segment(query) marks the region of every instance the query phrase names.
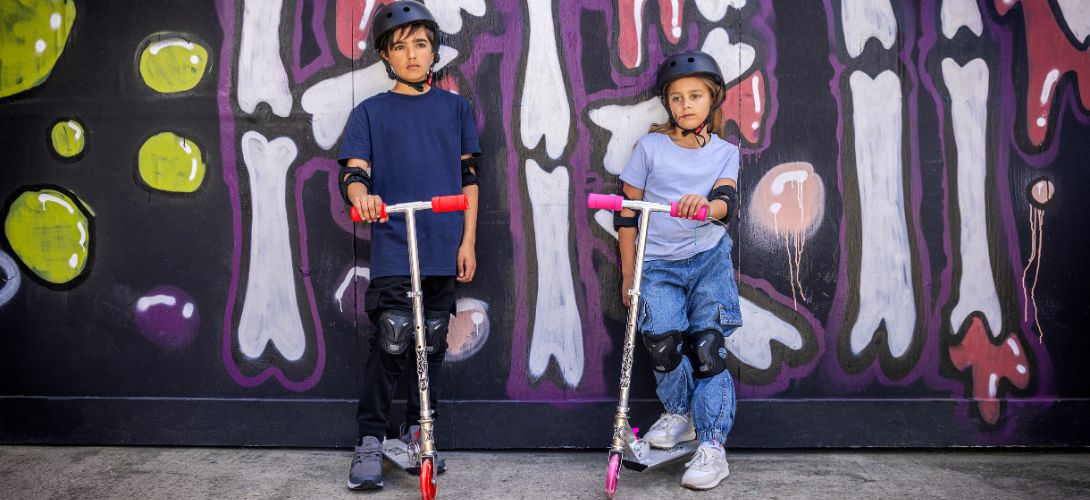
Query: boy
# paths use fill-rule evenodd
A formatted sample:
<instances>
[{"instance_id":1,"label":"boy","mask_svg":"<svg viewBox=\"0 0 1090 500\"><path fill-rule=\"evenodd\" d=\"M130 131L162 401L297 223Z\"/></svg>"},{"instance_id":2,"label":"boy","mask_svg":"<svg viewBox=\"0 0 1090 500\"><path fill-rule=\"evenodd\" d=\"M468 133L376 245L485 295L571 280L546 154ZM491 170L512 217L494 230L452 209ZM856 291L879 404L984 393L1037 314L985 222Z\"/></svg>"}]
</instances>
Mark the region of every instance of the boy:
<instances>
[{"instance_id":1,"label":"boy","mask_svg":"<svg viewBox=\"0 0 1090 500\"><path fill-rule=\"evenodd\" d=\"M463 213L419 212L416 220L430 380L434 389L447 347L446 336L450 315L455 312L455 282L468 283L474 277L477 200L476 159L480 154L475 122L469 103L462 97L431 86L434 66L438 61L438 24L424 5L412 0L401 0L379 9L372 22L373 45L386 65L388 76L397 81L392 90L366 99L352 111L338 157L341 166L341 189L347 203L355 207L371 228L370 285L365 296L365 308L376 329L364 370L364 384L357 411L359 434L347 484L350 489L381 489L381 443L389 423L389 410L397 378L405 368L415 366L411 290L404 218L379 218L382 204L420 201L461 192L468 196L469 208ZM412 438L419 427L420 400L415 385L410 393L402 439ZM436 458L437 473L445 469L444 460ZM430 394L432 409L437 400L434 390Z\"/></svg>"}]
</instances>

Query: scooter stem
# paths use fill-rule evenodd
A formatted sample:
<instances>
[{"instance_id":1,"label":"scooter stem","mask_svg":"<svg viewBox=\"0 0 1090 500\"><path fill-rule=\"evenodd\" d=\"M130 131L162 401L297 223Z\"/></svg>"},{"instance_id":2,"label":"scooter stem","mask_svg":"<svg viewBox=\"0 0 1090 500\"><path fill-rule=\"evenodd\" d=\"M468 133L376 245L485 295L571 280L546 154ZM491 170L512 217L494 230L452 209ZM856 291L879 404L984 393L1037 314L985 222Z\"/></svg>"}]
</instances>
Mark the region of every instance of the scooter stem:
<instances>
[{"instance_id":1,"label":"scooter stem","mask_svg":"<svg viewBox=\"0 0 1090 500\"><path fill-rule=\"evenodd\" d=\"M653 207L649 205L639 207L640 213L636 252L632 288L627 292L630 297L630 301L624 341L618 404L616 411L611 448L612 453L622 453L628 436L629 401L632 369L637 324L638 320L642 271L648 231L648 225Z\"/></svg>"}]
</instances>

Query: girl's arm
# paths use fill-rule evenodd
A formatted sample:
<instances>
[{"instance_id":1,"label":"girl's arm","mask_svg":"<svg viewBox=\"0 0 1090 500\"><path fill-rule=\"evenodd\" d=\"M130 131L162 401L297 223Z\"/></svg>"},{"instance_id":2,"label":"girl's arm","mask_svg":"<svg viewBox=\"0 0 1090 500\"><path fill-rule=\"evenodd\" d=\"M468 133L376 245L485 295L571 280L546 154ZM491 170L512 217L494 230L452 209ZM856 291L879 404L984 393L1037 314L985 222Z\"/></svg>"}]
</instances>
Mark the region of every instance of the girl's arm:
<instances>
[{"instance_id":1,"label":"girl's arm","mask_svg":"<svg viewBox=\"0 0 1090 500\"><path fill-rule=\"evenodd\" d=\"M728 211L727 203L721 199L708 200L707 195L689 194L682 197L678 202L678 213L681 218L689 219L700 210L701 207L707 207L708 211L706 218L720 220L727 215ZM713 186L713 189L721 186L728 185L737 188L737 184L735 180L730 178L719 178Z\"/></svg>"},{"instance_id":2,"label":"girl's arm","mask_svg":"<svg viewBox=\"0 0 1090 500\"><path fill-rule=\"evenodd\" d=\"M728 207L725 201L718 198L709 202L709 212L707 215L708 218L713 218L717 220L722 220L727 214L729 210L737 210L737 207ZM713 189L722 186L731 186L737 189L737 183L734 179L726 178L721 178L713 185Z\"/></svg>"},{"instance_id":3,"label":"girl's arm","mask_svg":"<svg viewBox=\"0 0 1090 500\"><path fill-rule=\"evenodd\" d=\"M622 301L627 308L630 304L630 298L627 292L632 286L635 262L635 245L637 234L637 228L623 227L618 230L618 238L622 277ZM623 191L626 197L632 200L643 200L644 191L627 183L623 183ZM636 211L626 208L621 211L619 215L625 217L633 217L638 215Z\"/></svg>"}]
</instances>

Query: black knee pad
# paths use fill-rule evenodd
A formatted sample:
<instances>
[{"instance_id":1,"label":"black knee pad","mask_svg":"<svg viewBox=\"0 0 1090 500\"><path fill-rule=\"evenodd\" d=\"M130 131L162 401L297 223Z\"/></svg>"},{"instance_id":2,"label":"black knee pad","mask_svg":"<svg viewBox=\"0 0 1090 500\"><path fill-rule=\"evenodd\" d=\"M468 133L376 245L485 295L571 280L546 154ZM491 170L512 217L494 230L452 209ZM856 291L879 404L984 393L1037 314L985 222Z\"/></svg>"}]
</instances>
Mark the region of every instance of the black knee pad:
<instances>
[{"instance_id":1,"label":"black knee pad","mask_svg":"<svg viewBox=\"0 0 1090 500\"><path fill-rule=\"evenodd\" d=\"M684 338L682 333L678 331L672 331L659 335L655 335L645 332L641 333L645 345L649 352L656 372L667 373L671 371L680 364L683 353L683 342Z\"/></svg>"},{"instance_id":2,"label":"black knee pad","mask_svg":"<svg viewBox=\"0 0 1090 500\"><path fill-rule=\"evenodd\" d=\"M445 353L447 346L447 335L449 327L450 313L443 311L425 311L425 326L426 350L427 354Z\"/></svg>"},{"instance_id":3,"label":"black knee pad","mask_svg":"<svg viewBox=\"0 0 1090 500\"><path fill-rule=\"evenodd\" d=\"M687 354L693 367L694 378L707 378L720 374L727 366L726 362L727 352L725 346L725 337L717 330L705 330L689 334L687 341Z\"/></svg>"},{"instance_id":4,"label":"black knee pad","mask_svg":"<svg viewBox=\"0 0 1090 500\"><path fill-rule=\"evenodd\" d=\"M378 337L380 346L384 352L395 356L405 353L413 342L413 322L411 313L398 310L390 309L382 312L378 318Z\"/></svg>"}]
</instances>

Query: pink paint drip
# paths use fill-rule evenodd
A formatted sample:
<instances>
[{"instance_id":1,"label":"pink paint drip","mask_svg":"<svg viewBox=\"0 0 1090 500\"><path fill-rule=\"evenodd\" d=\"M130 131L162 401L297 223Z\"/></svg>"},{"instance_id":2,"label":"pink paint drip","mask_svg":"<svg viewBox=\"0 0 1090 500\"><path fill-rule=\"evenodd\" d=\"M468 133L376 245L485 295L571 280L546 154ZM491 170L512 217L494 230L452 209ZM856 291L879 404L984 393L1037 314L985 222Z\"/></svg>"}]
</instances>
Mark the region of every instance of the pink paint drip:
<instances>
[{"instance_id":1,"label":"pink paint drip","mask_svg":"<svg viewBox=\"0 0 1090 500\"><path fill-rule=\"evenodd\" d=\"M1026 104L1026 125L1029 138L1034 146L1041 146L1052 125L1050 114L1060 79L1069 72L1075 73L1082 109L1090 109L1090 54L1085 50L1080 50L1072 44L1056 19L1048 1L995 0L996 9L1002 15L1006 15L1013 7L1014 3L1021 2L1024 14L1026 49L1028 64L1027 88L1025 92Z\"/></svg>"},{"instance_id":2,"label":"pink paint drip","mask_svg":"<svg viewBox=\"0 0 1090 500\"><path fill-rule=\"evenodd\" d=\"M1018 336L1012 333L1007 334L998 345L992 343L984 323L979 317L973 317L962 342L949 348L950 359L959 370L971 369L971 375L973 398L977 403L982 418L991 425L997 423L1001 414L1000 400L998 396L998 386L1000 381L1005 379L1019 389L1024 389L1028 386L1031 376L1029 364L1025 355L1025 350Z\"/></svg>"}]
</instances>

